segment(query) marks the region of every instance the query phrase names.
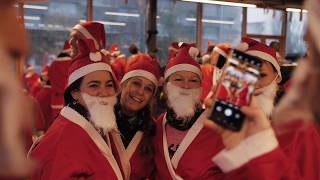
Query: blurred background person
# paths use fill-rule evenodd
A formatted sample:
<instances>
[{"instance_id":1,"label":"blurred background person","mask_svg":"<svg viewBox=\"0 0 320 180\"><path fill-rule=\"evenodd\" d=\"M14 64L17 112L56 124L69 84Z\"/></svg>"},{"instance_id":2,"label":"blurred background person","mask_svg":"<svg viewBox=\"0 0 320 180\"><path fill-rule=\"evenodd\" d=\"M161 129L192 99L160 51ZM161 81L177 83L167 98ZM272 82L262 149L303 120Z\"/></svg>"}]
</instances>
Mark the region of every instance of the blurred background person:
<instances>
[{"instance_id":1,"label":"blurred background person","mask_svg":"<svg viewBox=\"0 0 320 180\"><path fill-rule=\"evenodd\" d=\"M0 153L1 158L0 165L0 179L21 178L26 178L31 171L31 161L26 159L26 149L31 140L31 132L30 128L31 120L31 106L23 92L23 88L18 80L20 77L15 73L15 68L20 69L14 65L17 64L21 64L16 62L22 60L27 55L29 46L27 41L26 32L21 23L17 18L16 9L12 6L17 1L9 0L2 0L0 3L0 7L1 15L0 19L2 26L0 29L0 104Z\"/></svg>"}]
</instances>

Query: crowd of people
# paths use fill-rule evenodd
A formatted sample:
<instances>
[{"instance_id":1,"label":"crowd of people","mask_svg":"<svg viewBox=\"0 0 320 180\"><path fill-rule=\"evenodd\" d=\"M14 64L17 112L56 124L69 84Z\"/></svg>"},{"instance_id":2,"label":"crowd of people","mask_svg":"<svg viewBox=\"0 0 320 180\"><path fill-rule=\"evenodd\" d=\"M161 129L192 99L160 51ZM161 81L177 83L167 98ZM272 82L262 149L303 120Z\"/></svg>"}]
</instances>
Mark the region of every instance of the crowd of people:
<instances>
[{"instance_id":1,"label":"crowd of people","mask_svg":"<svg viewBox=\"0 0 320 180\"><path fill-rule=\"evenodd\" d=\"M0 140L0 179L43 179L47 180L68 179L157 179L161 180L204 179L292 179L320 180L320 110L318 105L320 98L318 91L320 83L320 42L318 29L320 28L320 1L310 0L305 5L308 12L308 27L306 33L306 40L308 51L306 58L300 60L297 68L286 88L284 96L276 106L277 93L282 77L278 54L272 47L244 36L238 46L234 47L227 43L212 45L207 54L202 56L203 63L199 63L201 53L192 42L173 42L169 48L168 61L162 69L157 58L149 54L140 52L136 46L130 46L131 57L125 58L115 44L107 51L104 25L98 22L81 22L73 27L63 49L52 64L43 67L39 76L31 66L25 66L23 77L15 78L16 74L9 68L28 53L28 43L25 31L18 19L13 8L14 0L0 1L0 8L3 14L0 18L4 25L0 30L0 102L0 127L1 131ZM252 97L245 97L251 104L241 103L240 111L246 116L240 132L227 129L208 118L217 99L217 88L220 84L227 65L235 49L261 60L260 76L254 86ZM233 79L229 86L239 87L240 79ZM223 93L238 97L226 87Z\"/></svg>"}]
</instances>

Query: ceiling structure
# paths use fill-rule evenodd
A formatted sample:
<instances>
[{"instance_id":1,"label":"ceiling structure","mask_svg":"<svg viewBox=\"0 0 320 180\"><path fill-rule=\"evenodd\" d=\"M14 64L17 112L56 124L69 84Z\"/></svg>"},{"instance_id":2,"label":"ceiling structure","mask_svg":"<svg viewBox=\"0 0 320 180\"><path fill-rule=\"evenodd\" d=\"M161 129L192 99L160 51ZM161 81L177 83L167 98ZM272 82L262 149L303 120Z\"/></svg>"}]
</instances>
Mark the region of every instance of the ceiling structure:
<instances>
[{"instance_id":1,"label":"ceiling structure","mask_svg":"<svg viewBox=\"0 0 320 180\"><path fill-rule=\"evenodd\" d=\"M303 6L303 0L246 0L247 3L252 3L257 5L258 7L267 8L283 9L288 8L302 8ZM237 2L243 2L245 1L241 0Z\"/></svg>"}]
</instances>

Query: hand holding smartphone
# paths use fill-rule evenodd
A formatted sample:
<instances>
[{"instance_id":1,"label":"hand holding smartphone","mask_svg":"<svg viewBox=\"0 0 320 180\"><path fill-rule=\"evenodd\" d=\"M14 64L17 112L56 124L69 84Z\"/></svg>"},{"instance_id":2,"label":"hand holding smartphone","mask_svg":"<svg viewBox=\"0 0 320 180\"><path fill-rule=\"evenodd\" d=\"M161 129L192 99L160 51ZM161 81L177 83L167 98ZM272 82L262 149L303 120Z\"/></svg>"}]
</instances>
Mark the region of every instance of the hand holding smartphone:
<instances>
[{"instance_id":1,"label":"hand holding smartphone","mask_svg":"<svg viewBox=\"0 0 320 180\"><path fill-rule=\"evenodd\" d=\"M260 69L262 65L262 61L256 57L250 55L238 50L234 50L229 58L228 57L227 63L223 69L223 73L221 78L218 83L215 93L215 101L208 118L224 128L229 129L233 131L238 131L241 129L243 122L245 118L244 114L240 110L241 106L249 105L251 98L252 94L255 89L255 84L260 77Z\"/></svg>"}]
</instances>

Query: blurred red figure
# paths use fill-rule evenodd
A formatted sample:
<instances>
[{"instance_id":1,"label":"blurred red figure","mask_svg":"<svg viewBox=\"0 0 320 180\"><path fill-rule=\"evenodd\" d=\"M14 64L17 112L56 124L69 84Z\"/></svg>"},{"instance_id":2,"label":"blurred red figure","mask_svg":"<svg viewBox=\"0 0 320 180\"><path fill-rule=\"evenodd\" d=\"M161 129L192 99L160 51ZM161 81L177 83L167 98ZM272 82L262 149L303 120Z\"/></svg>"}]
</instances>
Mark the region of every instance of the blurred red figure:
<instances>
[{"instance_id":1,"label":"blurred red figure","mask_svg":"<svg viewBox=\"0 0 320 180\"><path fill-rule=\"evenodd\" d=\"M64 98L63 94L67 83L67 77L68 79L67 73L71 62L71 58L69 54L71 50L70 47L69 41L65 41L65 42L63 50L58 56L52 63L49 68L48 75L50 80L51 88L51 106L52 118L55 119L58 115L60 111L63 107L64 105ZM51 124L50 122L49 125Z\"/></svg>"},{"instance_id":2,"label":"blurred red figure","mask_svg":"<svg viewBox=\"0 0 320 180\"><path fill-rule=\"evenodd\" d=\"M26 179L31 171L31 161L26 159L26 145L28 145L31 140L31 105L27 98L23 92L23 88L19 81L17 81L17 74L22 75L17 72L13 71L12 67L15 67L16 61L20 61L24 59L28 53L28 43L25 30L21 22L19 22L16 8L14 6L17 2L13 0L0 0L0 7L1 14L0 19L1 23L0 34L0 110L0 143L1 158L0 165L0 179Z\"/></svg>"}]
</instances>

